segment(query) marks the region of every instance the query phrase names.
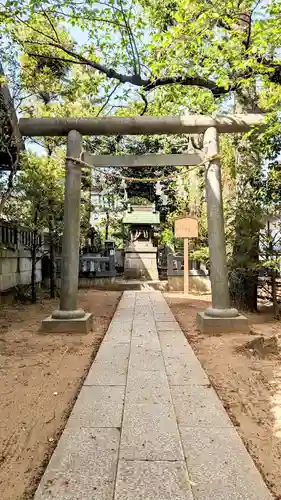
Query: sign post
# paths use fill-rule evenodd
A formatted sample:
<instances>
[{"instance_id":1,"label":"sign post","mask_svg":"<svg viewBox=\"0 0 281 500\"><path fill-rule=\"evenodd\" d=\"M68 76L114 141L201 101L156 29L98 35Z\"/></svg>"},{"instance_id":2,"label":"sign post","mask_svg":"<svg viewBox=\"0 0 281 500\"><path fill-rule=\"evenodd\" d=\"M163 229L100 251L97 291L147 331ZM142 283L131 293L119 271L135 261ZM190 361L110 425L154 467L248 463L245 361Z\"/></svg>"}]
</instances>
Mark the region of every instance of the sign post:
<instances>
[{"instance_id":1,"label":"sign post","mask_svg":"<svg viewBox=\"0 0 281 500\"><path fill-rule=\"evenodd\" d=\"M188 242L189 238L194 238L198 236L198 219L191 217L186 217L184 218L180 218L175 220L175 236L178 238L184 238L184 294L188 294L189 290L189 263L188 246Z\"/></svg>"}]
</instances>

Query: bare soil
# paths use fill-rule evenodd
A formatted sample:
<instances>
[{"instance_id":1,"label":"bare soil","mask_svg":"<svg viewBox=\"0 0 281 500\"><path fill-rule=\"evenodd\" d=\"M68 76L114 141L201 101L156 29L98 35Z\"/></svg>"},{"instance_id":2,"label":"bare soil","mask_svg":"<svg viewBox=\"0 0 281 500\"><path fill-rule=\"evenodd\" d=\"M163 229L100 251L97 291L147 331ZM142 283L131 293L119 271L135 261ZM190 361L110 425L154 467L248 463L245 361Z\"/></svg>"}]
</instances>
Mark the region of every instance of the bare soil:
<instances>
[{"instance_id":1,"label":"bare soil","mask_svg":"<svg viewBox=\"0 0 281 500\"><path fill-rule=\"evenodd\" d=\"M88 290L79 292L79 306L94 314L94 330L87 335L46 335L38 332L42 319L51 313L57 306L57 300L46 300L34 305L1 305L0 310L0 393L1 397L0 416L0 500L27 500L31 499L41 476L63 429L83 381L94 358L119 301L120 293Z\"/></svg>"},{"instance_id":2,"label":"bare soil","mask_svg":"<svg viewBox=\"0 0 281 500\"><path fill-rule=\"evenodd\" d=\"M197 331L195 322L197 312L205 309L209 304L209 297L200 297L190 296L186 298L179 294L166 294L166 299L209 377L254 461L261 472L268 486L277 500L281 500L281 363L279 334L281 334L281 321L274 321L272 311L268 308L262 308L260 313L248 315L252 326L251 334L229 334L218 336L203 336Z\"/></svg>"}]
</instances>

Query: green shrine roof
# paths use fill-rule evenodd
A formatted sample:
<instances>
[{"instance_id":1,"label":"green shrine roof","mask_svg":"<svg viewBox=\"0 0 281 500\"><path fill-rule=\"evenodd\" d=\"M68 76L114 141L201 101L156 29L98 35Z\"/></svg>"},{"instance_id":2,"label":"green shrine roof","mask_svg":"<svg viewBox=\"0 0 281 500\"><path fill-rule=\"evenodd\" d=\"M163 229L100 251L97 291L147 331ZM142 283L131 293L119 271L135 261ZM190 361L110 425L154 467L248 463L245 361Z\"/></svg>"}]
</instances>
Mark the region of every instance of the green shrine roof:
<instances>
[{"instance_id":1,"label":"green shrine roof","mask_svg":"<svg viewBox=\"0 0 281 500\"><path fill-rule=\"evenodd\" d=\"M153 225L156 224L160 224L160 216L159 212L139 211L133 211L125 214L123 221L124 224L149 224Z\"/></svg>"}]
</instances>

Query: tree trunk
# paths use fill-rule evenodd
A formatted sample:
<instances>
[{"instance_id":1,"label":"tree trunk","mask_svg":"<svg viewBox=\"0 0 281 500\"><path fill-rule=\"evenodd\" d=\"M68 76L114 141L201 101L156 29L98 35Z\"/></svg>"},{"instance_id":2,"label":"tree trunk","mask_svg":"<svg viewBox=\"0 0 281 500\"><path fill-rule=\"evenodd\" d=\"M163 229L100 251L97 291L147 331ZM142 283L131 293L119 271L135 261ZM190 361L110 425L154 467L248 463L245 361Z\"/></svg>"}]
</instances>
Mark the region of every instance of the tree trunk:
<instances>
[{"instance_id":1,"label":"tree trunk","mask_svg":"<svg viewBox=\"0 0 281 500\"><path fill-rule=\"evenodd\" d=\"M31 299L32 303L36 303L37 299L36 277L36 273L37 253L37 235L38 233L36 229L35 229L32 234L32 238L31 259L32 263L31 261L32 266L31 271Z\"/></svg>"},{"instance_id":2,"label":"tree trunk","mask_svg":"<svg viewBox=\"0 0 281 500\"><path fill-rule=\"evenodd\" d=\"M254 139L242 138L236 148L236 205L235 228L235 239L233 247L232 262L232 270L229 277L230 285L230 295L232 303L236 308L243 310L256 311L257 307L258 276L259 252L259 237L261 226L261 208L257 193L259 192L261 177L261 161L257 145ZM256 112L255 92L250 89L237 96L235 112L239 113L244 112Z\"/></svg>"},{"instance_id":3,"label":"tree trunk","mask_svg":"<svg viewBox=\"0 0 281 500\"><path fill-rule=\"evenodd\" d=\"M277 297L277 288L276 283L277 273L275 269L272 269L271 278L272 297L273 307L273 313L275 318L278 318L279 314L279 307Z\"/></svg>"},{"instance_id":4,"label":"tree trunk","mask_svg":"<svg viewBox=\"0 0 281 500\"><path fill-rule=\"evenodd\" d=\"M106 213L106 218L105 233L105 240L108 240L109 232L109 226L110 218L108 210Z\"/></svg>"},{"instance_id":5,"label":"tree trunk","mask_svg":"<svg viewBox=\"0 0 281 500\"><path fill-rule=\"evenodd\" d=\"M230 296L233 304L237 309L253 311L257 310L258 268L259 260L259 240L261 213L257 193L260 186L261 168L261 162L257 144L248 138L242 138L236 149L236 202L235 235L232 258L232 270L229 277L230 285ZM254 87L247 89L242 89L236 93L235 113L254 113L261 112L257 104L256 91ZM244 46L247 51L251 43L251 29L252 17L251 12L242 12L238 16L237 28L244 36Z\"/></svg>"},{"instance_id":6,"label":"tree trunk","mask_svg":"<svg viewBox=\"0 0 281 500\"><path fill-rule=\"evenodd\" d=\"M239 309L253 311L257 310L257 296L258 274L257 270L259 262L259 234L260 230L259 211L259 207L251 204L249 200L249 206L250 210L246 207L247 197L252 196L250 192L242 194L238 187L238 196L235 221L235 239L232 256L232 270L229 277L230 285L230 294L231 300L234 306ZM254 201L254 192L252 198Z\"/></svg>"},{"instance_id":7,"label":"tree trunk","mask_svg":"<svg viewBox=\"0 0 281 500\"><path fill-rule=\"evenodd\" d=\"M53 221L51 217L49 217L49 241L50 249L49 247L50 255L50 298L55 298L56 283L55 276L55 245L54 236Z\"/></svg>"},{"instance_id":8,"label":"tree trunk","mask_svg":"<svg viewBox=\"0 0 281 500\"><path fill-rule=\"evenodd\" d=\"M256 311L257 309L257 302L258 280L258 272L245 269L233 269L230 274L229 278L230 286L230 297L232 305L239 310Z\"/></svg>"},{"instance_id":9,"label":"tree trunk","mask_svg":"<svg viewBox=\"0 0 281 500\"><path fill-rule=\"evenodd\" d=\"M56 283L55 276L55 260L54 241L53 232L51 233L50 242L50 298L55 298Z\"/></svg>"}]
</instances>

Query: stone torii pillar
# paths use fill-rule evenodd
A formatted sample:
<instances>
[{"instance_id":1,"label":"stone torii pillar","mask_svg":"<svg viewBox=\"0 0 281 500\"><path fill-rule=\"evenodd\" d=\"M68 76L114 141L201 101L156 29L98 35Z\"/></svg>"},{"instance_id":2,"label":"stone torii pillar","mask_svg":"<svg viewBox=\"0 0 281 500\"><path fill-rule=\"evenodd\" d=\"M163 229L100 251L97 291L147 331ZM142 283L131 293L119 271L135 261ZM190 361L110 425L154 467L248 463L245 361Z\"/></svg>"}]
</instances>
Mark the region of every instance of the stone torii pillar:
<instances>
[{"instance_id":1,"label":"stone torii pillar","mask_svg":"<svg viewBox=\"0 0 281 500\"><path fill-rule=\"evenodd\" d=\"M204 151L207 162L206 167L205 181L207 205L208 229L208 237L210 260L210 273L212 296L212 307L197 315L197 323L201 332L206 333L225 333L236 330L245 332L249 331L248 321L246 317L240 315L236 309L230 307L228 276L224 227L223 202L222 194L221 167L219 153L219 133L215 127L209 127L204 134Z\"/></svg>"},{"instance_id":2,"label":"stone torii pillar","mask_svg":"<svg viewBox=\"0 0 281 500\"><path fill-rule=\"evenodd\" d=\"M65 186L64 211L64 226L62 248L62 264L61 277L60 308L42 322L42 329L49 332L82 333L88 333L92 326L92 314L87 313L82 309L77 309L77 296L79 273L80 214L81 190L81 165L66 159ZM73 130L68 133L67 142L67 157L79 158L82 150L82 137L79 132Z\"/></svg>"}]
</instances>

